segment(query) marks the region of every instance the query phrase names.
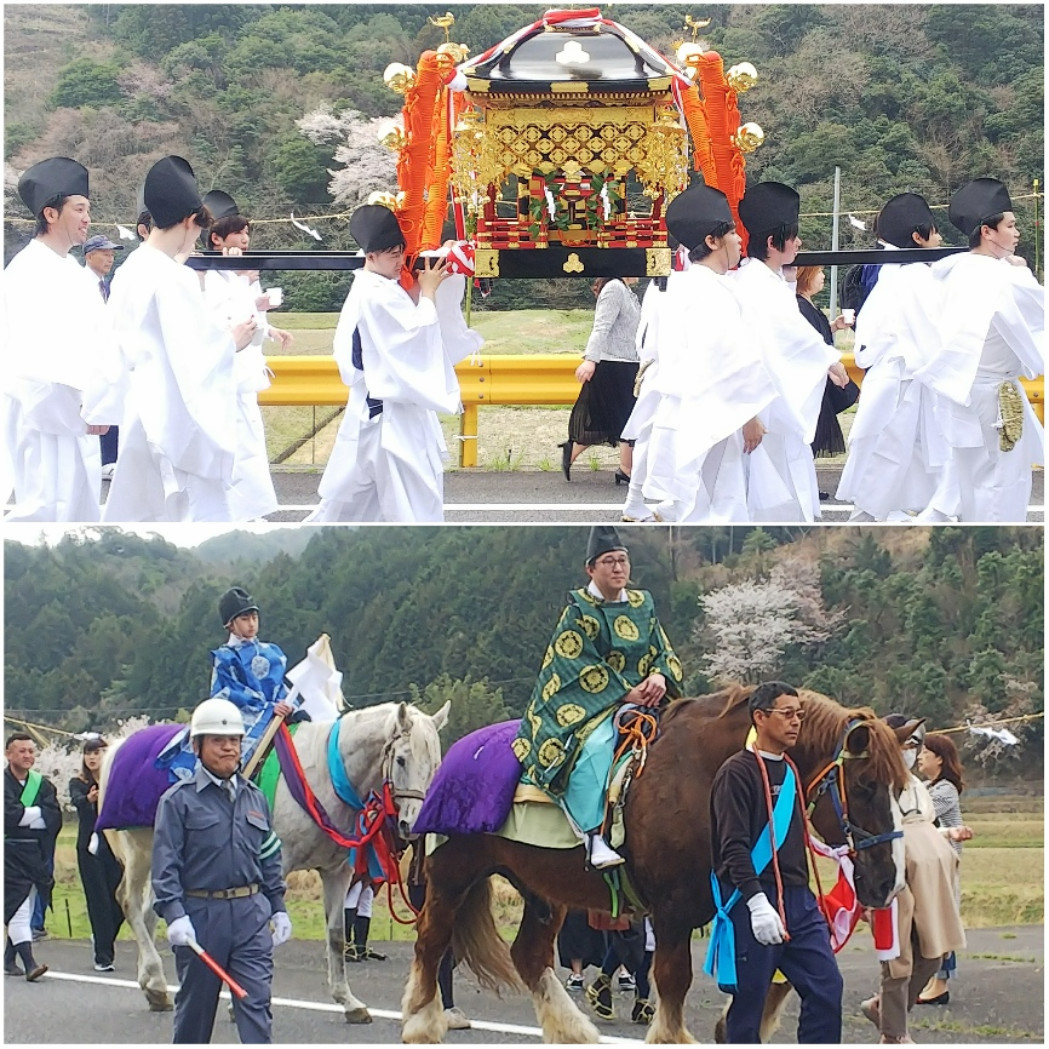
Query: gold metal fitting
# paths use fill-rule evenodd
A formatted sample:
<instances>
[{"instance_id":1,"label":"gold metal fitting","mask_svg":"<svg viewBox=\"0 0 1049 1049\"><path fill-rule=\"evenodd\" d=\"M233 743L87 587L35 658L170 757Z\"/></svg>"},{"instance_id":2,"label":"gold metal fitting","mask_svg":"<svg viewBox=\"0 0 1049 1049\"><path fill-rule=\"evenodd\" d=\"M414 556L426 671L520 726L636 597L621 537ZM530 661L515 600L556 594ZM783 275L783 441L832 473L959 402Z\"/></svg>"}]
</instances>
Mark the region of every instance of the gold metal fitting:
<instances>
[{"instance_id":1,"label":"gold metal fitting","mask_svg":"<svg viewBox=\"0 0 1049 1049\"><path fill-rule=\"evenodd\" d=\"M759 78L755 68L750 62L743 62L733 66L727 71L726 78L728 84L731 88L739 93L744 93L757 84Z\"/></svg>"},{"instance_id":2,"label":"gold metal fitting","mask_svg":"<svg viewBox=\"0 0 1049 1049\"><path fill-rule=\"evenodd\" d=\"M753 152L763 144L765 135L762 128L757 123L748 122L738 128L732 139L734 145L744 154Z\"/></svg>"},{"instance_id":3,"label":"gold metal fitting","mask_svg":"<svg viewBox=\"0 0 1049 1049\"><path fill-rule=\"evenodd\" d=\"M404 95L414 87L416 79L415 71L411 67L401 63L392 63L384 69L383 78L386 86L397 93Z\"/></svg>"}]
</instances>

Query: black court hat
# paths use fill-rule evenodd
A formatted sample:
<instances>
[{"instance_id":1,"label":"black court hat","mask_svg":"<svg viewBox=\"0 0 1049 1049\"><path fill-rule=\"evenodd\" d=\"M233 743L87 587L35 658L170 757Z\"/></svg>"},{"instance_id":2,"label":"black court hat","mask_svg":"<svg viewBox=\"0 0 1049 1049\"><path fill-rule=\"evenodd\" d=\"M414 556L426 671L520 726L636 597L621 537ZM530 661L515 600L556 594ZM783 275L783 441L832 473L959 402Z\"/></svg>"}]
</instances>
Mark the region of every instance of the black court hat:
<instances>
[{"instance_id":1,"label":"black court hat","mask_svg":"<svg viewBox=\"0 0 1049 1049\"><path fill-rule=\"evenodd\" d=\"M225 592L221 597L219 603L219 612L222 625L225 626L238 617L252 611L259 612L259 607L245 589L238 586L234 586Z\"/></svg>"},{"instance_id":2,"label":"black court hat","mask_svg":"<svg viewBox=\"0 0 1049 1049\"><path fill-rule=\"evenodd\" d=\"M610 525L598 525L592 527L589 535L586 552L586 564L591 564L600 556L605 553L615 551L626 551L627 548L620 538L617 529Z\"/></svg>"},{"instance_id":3,"label":"black court hat","mask_svg":"<svg viewBox=\"0 0 1049 1049\"><path fill-rule=\"evenodd\" d=\"M949 219L966 237L970 237L977 231L988 217L1014 209L1006 186L998 180L991 178L979 178L958 189L951 199L948 212Z\"/></svg>"},{"instance_id":4,"label":"black court hat","mask_svg":"<svg viewBox=\"0 0 1049 1049\"><path fill-rule=\"evenodd\" d=\"M904 193L892 197L883 207L876 220L876 231L879 238L890 244L900 248L912 248L916 246L911 234L919 227L934 227L937 223L924 197L914 193Z\"/></svg>"},{"instance_id":5,"label":"black court hat","mask_svg":"<svg viewBox=\"0 0 1049 1049\"><path fill-rule=\"evenodd\" d=\"M367 204L358 208L353 214L350 221L350 233L359 246L366 254L385 251L405 244L406 240L393 211L383 205Z\"/></svg>"},{"instance_id":6,"label":"black court hat","mask_svg":"<svg viewBox=\"0 0 1049 1049\"><path fill-rule=\"evenodd\" d=\"M18 181L17 189L19 196L34 216L39 215L46 204L58 196L89 196L89 174L87 169L77 161L67 157L53 157L41 161L27 169Z\"/></svg>"},{"instance_id":7,"label":"black court hat","mask_svg":"<svg viewBox=\"0 0 1049 1049\"><path fill-rule=\"evenodd\" d=\"M203 203L210 213L213 222L228 217L240 214L237 204L231 196L223 191L213 189L204 196Z\"/></svg>"},{"instance_id":8,"label":"black court hat","mask_svg":"<svg viewBox=\"0 0 1049 1049\"><path fill-rule=\"evenodd\" d=\"M696 183L680 194L671 202L666 211L666 222L668 233L691 251L703 244L707 236L724 223L735 223L725 194L719 190L701 183Z\"/></svg>"},{"instance_id":9,"label":"black court hat","mask_svg":"<svg viewBox=\"0 0 1049 1049\"><path fill-rule=\"evenodd\" d=\"M748 188L738 205L739 217L751 238L767 236L783 226L791 227L798 223L800 214L800 197L794 189L779 182L762 182Z\"/></svg>"},{"instance_id":10,"label":"black court hat","mask_svg":"<svg viewBox=\"0 0 1049 1049\"><path fill-rule=\"evenodd\" d=\"M143 188L144 207L151 213L155 227L162 229L169 228L200 209L202 202L192 168L184 158L177 156L168 156L157 162L147 173Z\"/></svg>"}]
</instances>

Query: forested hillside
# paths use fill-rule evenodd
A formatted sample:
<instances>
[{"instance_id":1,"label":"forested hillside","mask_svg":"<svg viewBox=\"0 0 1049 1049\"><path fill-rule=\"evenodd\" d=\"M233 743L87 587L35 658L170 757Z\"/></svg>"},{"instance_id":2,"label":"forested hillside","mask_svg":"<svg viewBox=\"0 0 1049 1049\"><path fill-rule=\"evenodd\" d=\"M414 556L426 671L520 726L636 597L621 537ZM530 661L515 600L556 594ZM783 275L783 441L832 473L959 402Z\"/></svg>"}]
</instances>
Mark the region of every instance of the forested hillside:
<instances>
[{"instance_id":1,"label":"forested hillside","mask_svg":"<svg viewBox=\"0 0 1049 1049\"><path fill-rule=\"evenodd\" d=\"M9 220L22 211L11 191L17 172L44 156L67 153L91 169L94 217L100 229L134 219L140 182L151 164L166 152L182 153L192 162L203 188L223 187L258 221L256 247L308 248L318 244L288 222L289 213L308 216L328 247L347 247L345 214L357 198L343 180L340 203L328 191L344 166L333 159L340 143L359 155L368 119L395 114L402 100L383 85L382 70L392 61L414 64L422 50L442 42L444 32L426 21L447 5L94 5L5 5L6 258L19 246L29 227ZM847 212L869 213L895 192L918 190L936 205L972 176L995 175L1010 186L1030 251L1034 243L1032 181L1044 177L1043 6L1031 5L806 5L722 4L703 7L620 3L606 11L668 55L685 35L684 13L711 18L702 40L732 64L747 59L757 66L761 83L741 99L743 118L761 123L767 141L748 161L753 177L779 179L799 187L803 202L803 238L809 247L828 246L834 166L842 168L842 205ZM450 35L476 54L543 13L539 5L452 5L456 20ZM294 310L338 307L346 281L309 274L288 276L286 294ZM381 182L357 187L365 193L393 175L393 154L368 169ZM319 113L337 137L304 131ZM844 224L844 245L867 243L865 235ZM496 292L486 305L500 309L512 300Z\"/></svg>"},{"instance_id":2,"label":"forested hillside","mask_svg":"<svg viewBox=\"0 0 1049 1049\"><path fill-rule=\"evenodd\" d=\"M262 607L262 637L279 643L294 663L320 632L329 632L349 705L360 706L395 698L419 699L430 709L454 697L453 736L522 711L567 588L584 582L585 527L453 527L437 529L299 529L311 536L303 553L282 552L267 560L211 560L157 538L146 540L111 529L49 548L5 543L5 700L8 713L68 729L104 728L133 715L173 718L207 695L210 650L225 639L216 612L217 597L232 582L247 586ZM1019 716L1043 710L1044 543L1040 528L774 529L740 528L629 531L634 582L653 592L659 614L685 666L690 694L711 690L723 677L753 681L777 677L831 694L848 704L925 714L933 727L952 726L973 715ZM1041 762L1041 720L1013 726L1026 741L1023 760Z\"/></svg>"}]
</instances>

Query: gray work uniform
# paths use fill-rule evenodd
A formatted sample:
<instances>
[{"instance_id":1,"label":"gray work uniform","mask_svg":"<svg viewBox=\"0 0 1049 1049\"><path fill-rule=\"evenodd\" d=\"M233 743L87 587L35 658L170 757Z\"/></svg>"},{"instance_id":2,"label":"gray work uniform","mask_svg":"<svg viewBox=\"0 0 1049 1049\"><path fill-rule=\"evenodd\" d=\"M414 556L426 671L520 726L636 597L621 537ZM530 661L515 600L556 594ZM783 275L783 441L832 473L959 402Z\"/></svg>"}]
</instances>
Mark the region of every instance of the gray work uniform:
<instances>
[{"instance_id":1,"label":"gray work uniform","mask_svg":"<svg viewBox=\"0 0 1049 1049\"><path fill-rule=\"evenodd\" d=\"M241 1043L271 1043L272 1016L270 1006L273 952L269 921L272 913L285 910L279 838L272 831L268 804L259 788L237 775L235 800L199 765L193 779L174 784L161 798L156 815L152 863L152 881L156 912L169 923L186 914L190 917L199 943L248 993L244 1000L233 997L234 1014ZM175 998L174 1043L208 1043L211 1038L222 981L187 947L175 947L175 956L180 988ZM244 895L217 899L214 894L240 889Z\"/></svg>"}]
</instances>

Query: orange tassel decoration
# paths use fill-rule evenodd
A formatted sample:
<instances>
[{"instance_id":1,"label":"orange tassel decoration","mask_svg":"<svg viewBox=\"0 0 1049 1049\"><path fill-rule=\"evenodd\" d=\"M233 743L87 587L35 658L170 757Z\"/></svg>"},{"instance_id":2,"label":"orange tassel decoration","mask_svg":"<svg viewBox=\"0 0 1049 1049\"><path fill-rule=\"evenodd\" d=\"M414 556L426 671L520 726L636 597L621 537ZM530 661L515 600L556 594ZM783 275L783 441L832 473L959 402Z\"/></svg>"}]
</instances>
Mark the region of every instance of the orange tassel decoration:
<instances>
[{"instance_id":1,"label":"orange tassel decoration","mask_svg":"<svg viewBox=\"0 0 1049 1049\"><path fill-rule=\"evenodd\" d=\"M694 169L702 173L704 181L708 186L719 188L715 164L710 142L710 134L704 105L700 95L699 84L693 83L681 96L683 112L692 141L694 158Z\"/></svg>"},{"instance_id":2,"label":"orange tassel decoration","mask_svg":"<svg viewBox=\"0 0 1049 1049\"><path fill-rule=\"evenodd\" d=\"M745 246L746 234L738 219L738 204L746 189L745 162L742 153L732 140L739 125L738 95L736 91L729 87L725 77L722 58L717 52L709 51L703 54L699 69L699 74L706 106L706 113L710 134L710 147L717 173L717 186L726 196Z\"/></svg>"}]
</instances>

